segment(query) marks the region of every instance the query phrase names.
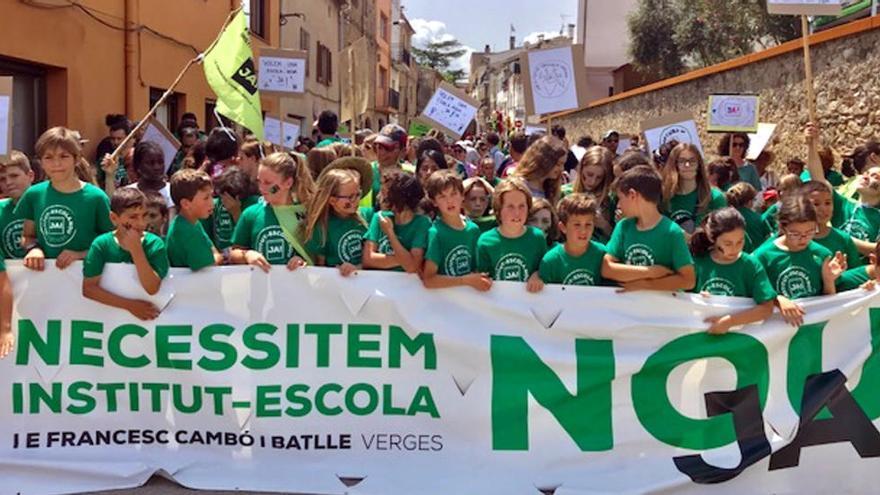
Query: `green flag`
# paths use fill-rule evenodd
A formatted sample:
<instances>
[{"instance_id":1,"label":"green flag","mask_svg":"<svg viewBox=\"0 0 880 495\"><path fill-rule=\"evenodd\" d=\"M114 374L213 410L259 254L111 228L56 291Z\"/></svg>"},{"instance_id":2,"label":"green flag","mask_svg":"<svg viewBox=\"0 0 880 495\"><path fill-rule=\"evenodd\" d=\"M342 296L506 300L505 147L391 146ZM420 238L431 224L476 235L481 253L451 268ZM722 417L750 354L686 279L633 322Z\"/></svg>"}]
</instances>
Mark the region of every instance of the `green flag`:
<instances>
[{"instance_id":1,"label":"green flag","mask_svg":"<svg viewBox=\"0 0 880 495\"><path fill-rule=\"evenodd\" d=\"M257 83L257 77L245 14L240 10L226 27L215 44L205 55L203 63L207 81L217 96L216 108L217 112L246 127L261 140L264 136L262 112Z\"/></svg>"}]
</instances>

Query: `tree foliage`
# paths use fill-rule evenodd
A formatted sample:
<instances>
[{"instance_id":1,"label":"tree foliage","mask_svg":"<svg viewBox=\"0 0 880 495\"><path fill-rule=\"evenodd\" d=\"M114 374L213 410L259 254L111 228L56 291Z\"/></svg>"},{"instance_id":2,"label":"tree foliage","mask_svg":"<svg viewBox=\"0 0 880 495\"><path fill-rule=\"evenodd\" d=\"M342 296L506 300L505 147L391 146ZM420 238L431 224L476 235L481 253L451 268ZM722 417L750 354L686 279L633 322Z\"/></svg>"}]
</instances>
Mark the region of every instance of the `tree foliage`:
<instances>
[{"instance_id":1,"label":"tree foliage","mask_svg":"<svg viewBox=\"0 0 880 495\"><path fill-rule=\"evenodd\" d=\"M460 42L454 39L437 42L430 42L423 48L413 47L412 52L417 64L431 68L440 71L447 81L453 82L464 77L464 71L460 69L454 70L450 70L449 68L453 60L465 54L467 50L463 48Z\"/></svg>"},{"instance_id":2,"label":"tree foliage","mask_svg":"<svg viewBox=\"0 0 880 495\"><path fill-rule=\"evenodd\" d=\"M628 20L631 41L630 54L637 68L644 73L665 77L674 76L692 68L709 66L790 40L800 35L799 20L794 16L775 16L767 13L766 0L640 0L637 8L630 16Z\"/></svg>"}]
</instances>

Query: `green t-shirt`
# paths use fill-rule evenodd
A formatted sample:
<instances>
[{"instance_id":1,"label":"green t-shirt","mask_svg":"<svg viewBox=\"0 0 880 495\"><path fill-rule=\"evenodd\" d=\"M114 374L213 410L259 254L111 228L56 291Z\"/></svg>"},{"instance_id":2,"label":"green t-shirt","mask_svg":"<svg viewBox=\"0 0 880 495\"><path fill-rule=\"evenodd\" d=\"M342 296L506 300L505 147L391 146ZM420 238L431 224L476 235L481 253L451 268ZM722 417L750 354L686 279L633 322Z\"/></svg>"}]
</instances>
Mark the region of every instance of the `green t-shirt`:
<instances>
[{"instance_id":1,"label":"green t-shirt","mask_svg":"<svg viewBox=\"0 0 880 495\"><path fill-rule=\"evenodd\" d=\"M475 218L470 219L476 224L480 231L482 233L486 232L497 227L498 225L496 217L493 215L489 215L481 217Z\"/></svg>"},{"instance_id":2,"label":"green t-shirt","mask_svg":"<svg viewBox=\"0 0 880 495\"><path fill-rule=\"evenodd\" d=\"M166 238L166 243L169 261L172 267L187 267L193 270L198 270L215 264L213 245L201 222L191 223L181 215L177 215L172 219Z\"/></svg>"},{"instance_id":3,"label":"green t-shirt","mask_svg":"<svg viewBox=\"0 0 880 495\"><path fill-rule=\"evenodd\" d=\"M6 272L6 267L5 262L6 261L1 258L0 259L0 272Z\"/></svg>"},{"instance_id":4,"label":"green t-shirt","mask_svg":"<svg viewBox=\"0 0 880 495\"><path fill-rule=\"evenodd\" d=\"M325 257L325 266L334 267L346 263L357 265L362 264L363 237L367 229L365 225L357 218L340 218L331 213L328 219L326 233L318 224L305 247L312 255Z\"/></svg>"},{"instance_id":5,"label":"green t-shirt","mask_svg":"<svg viewBox=\"0 0 880 495\"><path fill-rule=\"evenodd\" d=\"M724 194L716 188L711 188L711 197L705 208L701 211L698 211L698 192L696 189L688 194L676 194L670 199L668 207L668 215L673 221L679 225L687 232L693 232L707 214L715 210L725 207L727 204Z\"/></svg>"},{"instance_id":6,"label":"green t-shirt","mask_svg":"<svg viewBox=\"0 0 880 495\"><path fill-rule=\"evenodd\" d=\"M682 229L677 224L667 217L661 217L660 222L650 230L638 230L635 218L626 218L618 222L606 247L606 251L617 260L628 265L639 266L647 266L660 265L677 272L682 268L693 263Z\"/></svg>"},{"instance_id":7,"label":"green t-shirt","mask_svg":"<svg viewBox=\"0 0 880 495\"><path fill-rule=\"evenodd\" d=\"M233 234L232 245L254 250L262 254L271 265L286 265L296 252L285 235L272 206L264 202L260 202L251 206L242 212ZM301 205L294 205L294 207L300 209L304 212L305 207Z\"/></svg>"},{"instance_id":8,"label":"green t-shirt","mask_svg":"<svg viewBox=\"0 0 880 495\"><path fill-rule=\"evenodd\" d=\"M779 203L773 203L761 216L762 222L765 228L770 236L774 235L778 233L778 225L777 216L779 208Z\"/></svg>"},{"instance_id":9,"label":"green t-shirt","mask_svg":"<svg viewBox=\"0 0 880 495\"><path fill-rule=\"evenodd\" d=\"M215 198L213 213L209 218L201 221L204 228L208 233L217 249L222 250L232 245L232 238L236 223L232 216L223 204L220 198ZM241 201L241 208L242 212L251 206L258 203L262 197L256 195L250 196Z\"/></svg>"},{"instance_id":10,"label":"green t-shirt","mask_svg":"<svg viewBox=\"0 0 880 495\"><path fill-rule=\"evenodd\" d=\"M864 262L852 238L844 232L838 229L832 227L829 233L823 238L815 237L814 241L828 249L832 253L840 252L847 256L847 264L848 268L854 268L862 266Z\"/></svg>"},{"instance_id":11,"label":"green t-shirt","mask_svg":"<svg viewBox=\"0 0 880 495\"><path fill-rule=\"evenodd\" d=\"M824 260L833 255L829 250L815 242L810 242L805 250L797 252L791 252L780 249L774 241L768 241L758 248L752 255L763 265L771 282L778 293L790 299L797 299L815 296L823 294L822 267Z\"/></svg>"},{"instance_id":12,"label":"green t-shirt","mask_svg":"<svg viewBox=\"0 0 880 495\"><path fill-rule=\"evenodd\" d=\"M575 257L570 255L565 249L564 244L558 244L549 250L544 256L539 267L539 274L544 283L551 284L590 286L602 285L601 268L605 250L603 245L591 240L586 251L581 256Z\"/></svg>"},{"instance_id":13,"label":"green t-shirt","mask_svg":"<svg viewBox=\"0 0 880 495\"><path fill-rule=\"evenodd\" d=\"M394 231L400 242L406 250L420 249L424 251L427 246L428 231L431 227L431 221L429 217L422 215L415 215L411 221L405 224L394 224ZM394 222L394 213L389 211L382 211L373 216L364 238L365 241L371 241L377 245L377 252L383 254L393 254L393 249L387 236L383 233L379 222L381 217L389 218ZM392 270L403 271L403 267L397 266Z\"/></svg>"},{"instance_id":14,"label":"green t-shirt","mask_svg":"<svg viewBox=\"0 0 880 495\"><path fill-rule=\"evenodd\" d=\"M438 275L458 277L473 273L476 265L476 248L481 232L478 226L469 219L464 218L464 228L460 230L455 229L446 224L439 216L428 231L427 247L425 255L425 259L434 263L438 268Z\"/></svg>"},{"instance_id":15,"label":"green t-shirt","mask_svg":"<svg viewBox=\"0 0 880 495\"><path fill-rule=\"evenodd\" d=\"M834 212L832 216L832 225L853 237L864 241L875 242L880 238L880 209L860 202L849 200L835 192L833 196L833 202Z\"/></svg>"},{"instance_id":16,"label":"green t-shirt","mask_svg":"<svg viewBox=\"0 0 880 495\"><path fill-rule=\"evenodd\" d=\"M751 185L759 192L763 190L759 175L754 165L749 162L745 162L742 166L738 167L737 171L741 182L745 182Z\"/></svg>"},{"instance_id":17,"label":"green t-shirt","mask_svg":"<svg viewBox=\"0 0 880 495\"><path fill-rule=\"evenodd\" d=\"M342 139L335 136L331 136L323 139L315 146L318 148L320 148L332 145L332 144L342 142Z\"/></svg>"},{"instance_id":18,"label":"green t-shirt","mask_svg":"<svg viewBox=\"0 0 880 495\"><path fill-rule=\"evenodd\" d=\"M868 266L866 265L847 270L836 280L836 287L838 291L847 291L860 288L863 284L871 280L871 278L867 270Z\"/></svg>"},{"instance_id":19,"label":"green t-shirt","mask_svg":"<svg viewBox=\"0 0 880 495\"><path fill-rule=\"evenodd\" d=\"M114 232L108 232L97 237L93 242L84 260L83 267L83 278L89 278L99 276L103 273L104 266L108 263L122 263L133 264L131 253L120 246ZM144 232L142 242L143 250L150 265L160 278L165 278L169 269L169 262L164 241L159 237L149 232Z\"/></svg>"},{"instance_id":20,"label":"green t-shirt","mask_svg":"<svg viewBox=\"0 0 880 495\"><path fill-rule=\"evenodd\" d=\"M759 304L775 299L777 295L771 284L764 267L753 256L743 252L738 260L729 264L721 264L712 259L711 255L699 256L694 258L697 282L694 289L696 293L706 292L713 295L739 297L750 297Z\"/></svg>"},{"instance_id":21,"label":"green t-shirt","mask_svg":"<svg viewBox=\"0 0 880 495\"><path fill-rule=\"evenodd\" d=\"M509 238L502 236L498 228L487 231L480 236L477 245L477 270L482 273L488 273L493 280L526 282L533 272L537 271L547 247L544 235L537 227L526 226L524 233L516 238Z\"/></svg>"},{"instance_id":22,"label":"green t-shirt","mask_svg":"<svg viewBox=\"0 0 880 495\"><path fill-rule=\"evenodd\" d=\"M109 218L109 199L103 191L95 186L87 183L78 191L71 193L62 193L53 188L48 180L34 185L27 189L20 199L15 209L15 217L34 222L37 234L37 240L47 258L55 258L64 250L87 251L96 237L103 233L111 231L114 227Z\"/></svg>"},{"instance_id":23,"label":"green t-shirt","mask_svg":"<svg viewBox=\"0 0 880 495\"><path fill-rule=\"evenodd\" d=\"M762 219L760 214L749 208L744 207L737 209L743 217L745 221L745 239L744 252L750 253L763 243L769 237L770 232Z\"/></svg>"},{"instance_id":24,"label":"green t-shirt","mask_svg":"<svg viewBox=\"0 0 880 495\"><path fill-rule=\"evenodd\" d=\"M20 259L24 257L25 253L21 243L24 220L15 216L14 212L16 205L10 198L0 200L0 249L3 258L12 259Z\"/></svg>"},{"instance_id":25,"label":"green t-shirt","mask_svg":"<svg viewBox=\"0 0 880 495\"><path fill-rule=\"evenodd\" d=\"M831 169L825 172L825 179L830 183L832 187L836 187L840 186L844 184L845 180L841 173L833 169ZM804 170L800 177L803 183L811 180L811 175L809 170Z\"/></svg>"}]
</instances>

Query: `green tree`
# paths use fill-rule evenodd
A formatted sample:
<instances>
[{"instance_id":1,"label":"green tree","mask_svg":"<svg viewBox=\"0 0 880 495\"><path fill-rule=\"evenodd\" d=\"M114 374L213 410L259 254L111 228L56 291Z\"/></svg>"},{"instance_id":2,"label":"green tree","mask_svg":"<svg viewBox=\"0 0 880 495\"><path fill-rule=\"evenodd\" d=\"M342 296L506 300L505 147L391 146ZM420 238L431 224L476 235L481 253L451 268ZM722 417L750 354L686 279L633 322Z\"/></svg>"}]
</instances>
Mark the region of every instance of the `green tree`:
<instances>
[{"instance_id":1,"label":"green tree","mask_svg":"<svg viewBox=\"0 0 880 495\"><path fill-rule=\"evenodd\" d=\"M453 82L464 77L464 71L460 69L454 70L450 70L449 68L453 60L464 55L467 51L460 42L454 39L438 42L430 42L423 48L413 47L412 51L417 64L431 68L440 71L447 81Z\"/></svg>"},{"instance_id":2,"label":"green tree","mask_svg":"<svg viewBox=\"0 0 880 495\"><path fill-rule=\"evenodd\" d=\"M628 18L631 41L630 53L637 68L644 72L666 77L677 75L688 69L712 65L787 41L800 36L798 19L794 16L776 16L767 13L766 0L640 0L637 10Z\"/></svg>"}]
</instances>

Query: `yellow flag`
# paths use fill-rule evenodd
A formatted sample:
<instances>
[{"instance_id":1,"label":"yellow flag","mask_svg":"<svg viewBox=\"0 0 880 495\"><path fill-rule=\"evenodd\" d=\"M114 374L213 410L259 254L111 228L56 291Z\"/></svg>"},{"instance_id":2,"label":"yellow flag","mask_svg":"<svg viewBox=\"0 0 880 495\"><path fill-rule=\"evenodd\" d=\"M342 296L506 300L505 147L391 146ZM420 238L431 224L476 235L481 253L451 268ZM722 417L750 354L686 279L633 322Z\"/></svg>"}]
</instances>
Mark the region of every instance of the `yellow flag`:
<instances>
[{"instance_id":1,"label":"yellow flag","mask_svg":"<svg viewBox=\"0 0 880 495\"><path fill-rule=\"evenodd\" d=\"M203 63L206 79L217 96L216 112L246 127L260 139L264 138L262 110L257 84L257 77L246 19L243 12L239 11L226 27L213 47L205 55Z\"/></svg>"}]
</instances>

